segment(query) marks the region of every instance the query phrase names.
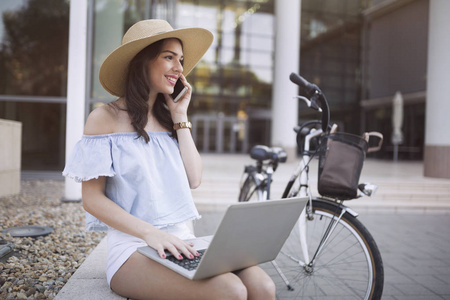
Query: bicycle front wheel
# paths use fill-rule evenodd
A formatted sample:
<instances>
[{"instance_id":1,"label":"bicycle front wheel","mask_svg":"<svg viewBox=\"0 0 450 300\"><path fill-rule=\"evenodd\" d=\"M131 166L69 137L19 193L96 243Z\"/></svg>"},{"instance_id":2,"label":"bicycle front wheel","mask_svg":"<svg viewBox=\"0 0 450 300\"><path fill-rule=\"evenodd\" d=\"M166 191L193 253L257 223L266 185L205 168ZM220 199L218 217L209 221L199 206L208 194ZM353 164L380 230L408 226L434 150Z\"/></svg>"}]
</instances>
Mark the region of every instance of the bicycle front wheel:
<instances>
[{"instance_id":1,"label":"bicycle front wheel","mask_svg":"<svg viewBox=\"0 0 450 300\"><path fill-rule=\"evenodd\" d=\"M293 291L283 290L278 290L279 298L290 297L295 293L295 299L381 299L384 280L383 265L381 255L373 238L361 222L347 212L338 220L341 210L339 206L321 200L313 200L312 214L306 221L306 238L308 247L309 259L315 258L312 263L305 262L300 245L299 228L297 224L291 234L276 260L281 270L289 281ZM336 226L330 233L330 222ZM318 251L322 243L322 248Z\"/></svg>"},{"instance_id":2,"label":"bicycle front wheel","mask_svg":"<svg viewBox=\"0 0 450 300\"><path fill-rule=\"evenodd\" d=\"M265 200L265 196L264 187L262 183L260 183L257 179L250 175L248 176L247 176L244 182L241 187L238 200L239 202L256 201L261 201Z\"/></svg>"}]
</instances>

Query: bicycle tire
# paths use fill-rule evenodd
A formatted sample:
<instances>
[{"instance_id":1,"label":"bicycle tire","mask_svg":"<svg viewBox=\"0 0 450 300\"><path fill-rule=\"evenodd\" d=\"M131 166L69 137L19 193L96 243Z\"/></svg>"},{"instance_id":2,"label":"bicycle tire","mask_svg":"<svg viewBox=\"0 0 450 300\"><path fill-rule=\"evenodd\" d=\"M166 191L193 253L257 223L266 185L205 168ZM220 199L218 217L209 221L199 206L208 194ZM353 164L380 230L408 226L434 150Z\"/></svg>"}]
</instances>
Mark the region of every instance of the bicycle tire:
<instances>
[{"instance_id":1,"label":"bicycle tire","mask_svg":"<svg viewBox=\"0 0 450 300\"><path fill-rule=\"evenodd\" d=\"M346 211L315 261L312 269L308 270L294 260L303 260L297 224L295 227L276 260L278 265L288 280L293 291L286 289L277 289L278 296L281 300L285 297L291 298L294 292L295 299L381 299L384 282L384 274L382 258L373 237L360 221ZM336 204L326 200L312 200L313 219L307 221L307 232L308 248L314 250L308 251L311 259L327 225L333 216L340 216L336 212L339 208ZM275 274L271 277L276 278Z\"/></svg>"},{"instance_id":2,"label":"bicycle tire","mask_svg":"<svg viewBox=\"0 0 450 300\"><path fill-rule=\"evenodd\" d=\"M241 202L256 201L260 201L264 200L264 194L262 190L261 191L261 186L252 175L248 175L240 189L238 201Z\"/></svg>"}]
</instances>

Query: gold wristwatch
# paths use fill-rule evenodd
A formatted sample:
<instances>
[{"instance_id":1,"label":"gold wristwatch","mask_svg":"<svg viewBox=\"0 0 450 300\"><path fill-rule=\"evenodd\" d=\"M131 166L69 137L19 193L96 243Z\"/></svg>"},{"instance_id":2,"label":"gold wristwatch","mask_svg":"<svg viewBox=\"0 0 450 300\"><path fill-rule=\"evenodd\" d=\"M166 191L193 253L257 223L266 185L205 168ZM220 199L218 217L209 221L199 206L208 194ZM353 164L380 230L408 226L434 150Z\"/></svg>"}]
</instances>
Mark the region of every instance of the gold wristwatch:
<instances>
[{"instance_id":1,"label":"gold wristwatch","mask_svg":"<svg viewBox=\"0 0 450 300\"><path fill-rule=\"evenodd\" d=\"M187 128L191 130L192 128L192 123L188 121L189 122L183 122L175 123L173 127L174 130L176 130L180 129Z\"/></svg>"}]
</instances>

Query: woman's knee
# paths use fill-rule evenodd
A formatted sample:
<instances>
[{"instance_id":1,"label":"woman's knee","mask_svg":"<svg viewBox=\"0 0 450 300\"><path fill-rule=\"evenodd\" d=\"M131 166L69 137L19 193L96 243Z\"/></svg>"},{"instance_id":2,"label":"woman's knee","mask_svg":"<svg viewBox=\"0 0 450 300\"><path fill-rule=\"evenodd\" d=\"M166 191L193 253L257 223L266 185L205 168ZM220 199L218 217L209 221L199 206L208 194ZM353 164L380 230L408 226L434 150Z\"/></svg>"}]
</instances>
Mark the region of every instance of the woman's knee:
<instances>
[{"instance_id":1,"label":"woman's knee","mask_svg":"<svg viewBox=\"0 0 450 300\"><path fill-rule=\"evenodd\" d=\"M260 285L260 289L259 289L262 295L265 295L265 297L259 299L275 299L276 295L276 286L273 281L270 277L268 277L264 279L266 280L262 280Z\"/></svg>"},{"instance_id":2,"label":"woman's knee","mask_svg":"<svg viewBox=\"0 0 450 300\"><path fill-rule=\"evenodd\" d=\"M220 295L216 295L221 299L245 300L248 297L247 288L239 278L233 274L229 273L221 275L214 278L215 283L214 286L215 291Z\"/></svg>"},{"instance_id":3,"label":"woman's knee","mask_svg":"<svg viewBox=\"0 0 450 300\"><path fill-rule=\"evenodd\" d=\"M244 300L246 300L248 296L247 294L247 290L244 284L240 283L234 283L228 291L229 299Z\"/></svg>"},{"instance_id":4,"label":"woman's knee","mask_svg":"<svg viewBox=\"0 0 450 300\"><path fill-rule=\"evenodd\" d=\"M246 287L249 299L275 299L276 295L276 287L271 277L266 274L261 268L257 267L250 267L252 268L245 269L238 273L238 275Z\"/></svg>"}]
</instances>

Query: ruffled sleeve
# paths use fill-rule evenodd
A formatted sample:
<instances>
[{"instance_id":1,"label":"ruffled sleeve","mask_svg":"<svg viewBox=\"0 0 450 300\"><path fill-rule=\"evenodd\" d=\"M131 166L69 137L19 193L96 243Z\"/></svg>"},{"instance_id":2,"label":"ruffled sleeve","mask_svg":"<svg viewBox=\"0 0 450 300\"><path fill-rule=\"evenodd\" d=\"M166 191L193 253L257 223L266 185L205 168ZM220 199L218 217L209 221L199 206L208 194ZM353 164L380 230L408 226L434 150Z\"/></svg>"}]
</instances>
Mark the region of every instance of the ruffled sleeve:
<instances>
[{"instance_id":1,"label":"ruffled sleeve","mask_svg":"<svg viewBox=\"0 0 450 300\"><path fill-rule=\"evenodd\" d=\"M111 177L115 175L111 152L112 147L110 138L106 135L102 135L90 136L84 135L80 141L75 146L69 158L63 171L63 176L71 178L78 182L86 181L103 176Z\"/></svg>"}]
</instances>

